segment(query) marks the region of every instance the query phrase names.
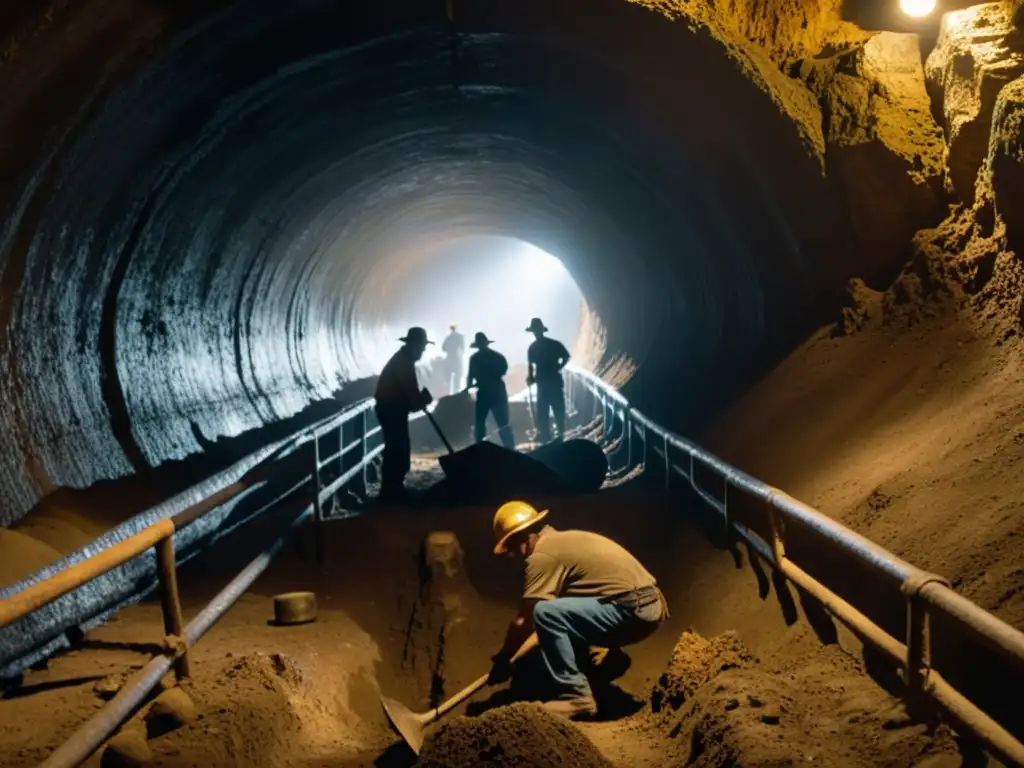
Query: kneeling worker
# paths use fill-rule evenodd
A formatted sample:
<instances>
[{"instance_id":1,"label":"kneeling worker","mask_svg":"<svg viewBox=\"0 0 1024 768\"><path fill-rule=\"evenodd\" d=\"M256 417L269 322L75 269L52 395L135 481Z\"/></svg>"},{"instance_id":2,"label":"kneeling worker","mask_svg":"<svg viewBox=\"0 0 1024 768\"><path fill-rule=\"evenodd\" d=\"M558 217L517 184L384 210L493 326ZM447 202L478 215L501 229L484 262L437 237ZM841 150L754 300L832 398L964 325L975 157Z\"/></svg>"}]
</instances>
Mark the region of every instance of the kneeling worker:
<instances>
[{"instance_id":1,"label":"kneeling worker","mask_svg":"<svg viewBox=\"0 0 1024 768\"><path fill-rule=\"evenodd\" d=\"M500 438L504 447L510 450L515 450L514 436L510 423L509 407L507 390L503 378L508 370L507 359L500 353L490 348L491 342L483 332L477 332L471 347L477 350L470 359L467 388L477 387L477 393L475 411L475 442L481 442L485 439L487 415L492 413L499 430Z\"/></svg>"},{"instance_id":2,"label":"kneeling worker","mask_svg":"<svg viewBox=\"0 0 1024 768\"><path fill-rule=\"evenodd\" d=\"M617 649L648 638L668 616L667 604L653 576L622 546L599 534L577 530L560 531L542 522L548 514L520 501L510 501L498 509L493 522L497 554L508 553L525 561L525 587L518 613L510 625L501 651L494 658L489 683L502 683L511 676L510 658L532 632L536 631L545 664L558 689L557 698L544 704L548 710L574 719L595 716L597 708L588 678L580 671L580 659L591 645Z\"/></svg>"}]
</instances>

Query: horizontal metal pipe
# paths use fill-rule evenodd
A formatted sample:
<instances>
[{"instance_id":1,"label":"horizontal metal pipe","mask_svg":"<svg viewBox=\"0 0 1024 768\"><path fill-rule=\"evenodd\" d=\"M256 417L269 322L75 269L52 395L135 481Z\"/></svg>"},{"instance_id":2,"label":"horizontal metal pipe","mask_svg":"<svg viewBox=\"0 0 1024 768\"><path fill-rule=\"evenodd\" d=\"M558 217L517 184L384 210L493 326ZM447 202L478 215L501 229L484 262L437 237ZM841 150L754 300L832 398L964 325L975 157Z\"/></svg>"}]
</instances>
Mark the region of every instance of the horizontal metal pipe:
<instances>
[{"instance_id":1,"label":"horizontal metal pipe","mask_svg":"<svg viewBox=\"0 0 1024 768\"><path fill-rule=\"evenodd\" d=\"M959 692L934 670L929 670L925 689L940 706L965 730L972 733L984 743L996 758L1008 766L1024 766L1024 745L1010 733Z\"/></svg>"},{"instance_id":2,"label":"horizontal metal pipe","mask_svg":"<svg viewBox=\"0 0 1024 768\"><path fill-rule=\"evenodd\" d=\"M43 606L72 591L151 548L161 540L173 534L175 525L169 518L156 522L136 534L81 562L77 563L45 580L39 582L14 595L0 601L0 627L5 627Z\"/></svg>"},{"instance_id":3,"label":"horizontal metal pipe","mask_svg":"<svg viewBox=\"0 0 1024 768\"><path fill-rule=\"evenodd\" d=\"M175 530L179 530L193 521L226 502L249 487L249 483L237 481L215 492L201 501L174 515L170 518Z\"/></svg>"},{"instance_id":4,"label":"horizontal metal pipe","mask_svg":"<svg viewBox=\"0 0 1024 768\"><path fill-rule=\"evenodd\" d=\"M369 451L361 462L348 470L320 491L320 503L322 504L362 471L363 466L370 461L383 452L385 446L381 445Z\"/></svg>"},{"instance_id":5,"label":"horizontal metal pipe","mask_svg":"<svg viewBox=\"0 0 1024 768\"><path fill-rule=\"evenodd\" d=\"M770 501L772 505L849 551L898 581L902 582L913 576L923 575L924 571L901 559L882 547L805 504L791 497L780 490L774 488Z\"/></svg>"},{"instance_id":6,"label":"horizontal metal pipe","mask_svg":"<svg viewBox=\"0 0 1024 768\"><path fill-rule=\"evenodd\" d=\"M784 557L778 567L785 576L818 600L837 618L863 639L885 652L893 662L902 667L906 664L906 645L895 639L853 606L830 590L794 564L790 559Z\"/></svg>"},{"instance_id":7,"label":"horizontal metal pipe","mask_svg":"<svg viewBox=\"0 0 1024 768\"><path fill-rule=\"evenodd\" d=\"M1016 662L1024 662L1024 634L1008 624L942 584L933 582L923 587L919 595L927 602L932 611L945 614L964 626L990 647Z\"/></svg>"},{"instance_id":8,"label":"horizontal metal pipe","mask_svg":"<svg viewBox=\"0 0 1024 768\"><path fill-rule=\"evenodd\" d=\"M109 738L111 734L137 710L171 668L175 659L168 654L155 657L141 670L130 678L110 702L85 723L41 764L41 768L73 768L86 760ZM285 532L245 567L186 627L184 633L187 646L194 646L266 569L273 558L281 549L292 530L305 522L312 513L312 506L308 506L293 521Z\"/></svg>"}]
</instances>

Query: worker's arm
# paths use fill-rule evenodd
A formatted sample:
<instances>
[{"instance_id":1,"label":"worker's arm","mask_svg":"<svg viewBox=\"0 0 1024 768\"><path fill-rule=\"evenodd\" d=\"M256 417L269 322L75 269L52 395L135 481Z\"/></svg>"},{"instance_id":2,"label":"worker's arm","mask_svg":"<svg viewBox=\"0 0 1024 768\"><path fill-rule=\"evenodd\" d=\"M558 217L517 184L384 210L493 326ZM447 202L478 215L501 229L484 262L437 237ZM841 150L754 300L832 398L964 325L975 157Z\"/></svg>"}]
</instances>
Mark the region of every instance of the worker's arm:
<instances>
[{"instance_id":1,"label":"worker's arm","mask_svg":"<svg viewBox=\"0 0 1024 768\"><path fill-rule=\"evenodd\" d=\"M407 367L403 368L401 377L403 398L411 411L416 411L424 408L432 402L432 398L429 393L425 388L420 388L419 382L416 373L414 361L408 360Z\"/></svg>"},{"instance_id":2,"label":"worker's arm","mask_svg":"<svg viewBox=\"0 0 1024 768\"><path fill-rule=\"evenodd\" d=\"M525 577L525 587L518 612L508 628L501 651L493 657L494 665L488 680L493 684L503 682L511 676L511 657L534 631L534 609L537 603L544 600L557 598L562 592L568 571L563 563L549 555L535 552L526 560Z\"/></svg>"},{"instance_id":3,"label":"worker's arm","mask_svg":"<svg viewBox=\"0 0 1024 768\"><path fill-rule=\"evenodd\" d=\"M474 355L470 360L467 377L467 383L465 389L467 390L477 385L477 357Z\"/></svg>"},{"instance_id":4,"label":"worker's arm","mask_svg":"<svg viewBox=\"0 0 1024 768\"><path fill-rule=\"evenodd\" d=\"M502 648L492 659L493 665L488 680L491 685L498 684L506 681L511 676L511 660L513 656L534 631L533 611L538 599L524 598L521 602L516 615L508 627Z\"/></svg>"},{"instance_id":5,"label":"worker's arm","mask_svg":"<svg viewBox=\"0 0 1024 768\"><path fill-rule=\"evenodd\" d=\"M534 630L533 610L539 599L524 599L520 603L519 610L507 629L505 640L499 655L505 655L510 659L522 645Z\"/></svg>"},{"instance_id":6,"label":"worker's arm","mask_svg":"<svg viewBox=\"0 0 1024 768\"><path fill-rule=\"evenodd\" d=\"M561 345L561 348L558 361L559 365L559 370L562 370L568 363L570 359L570 353L564 345Z\"/></svg>"},{"instance_id":7,"label":"worker's arm","mask_svg":"<svg viewBox=\"0 0 1024 768\"><path fill-rule=\"evenodd\" d=\"M532 343L528 350L527 377L527 383L530 384L534 383L535 379L535 358L534 347Z\"/></svg>"}]
</instances>

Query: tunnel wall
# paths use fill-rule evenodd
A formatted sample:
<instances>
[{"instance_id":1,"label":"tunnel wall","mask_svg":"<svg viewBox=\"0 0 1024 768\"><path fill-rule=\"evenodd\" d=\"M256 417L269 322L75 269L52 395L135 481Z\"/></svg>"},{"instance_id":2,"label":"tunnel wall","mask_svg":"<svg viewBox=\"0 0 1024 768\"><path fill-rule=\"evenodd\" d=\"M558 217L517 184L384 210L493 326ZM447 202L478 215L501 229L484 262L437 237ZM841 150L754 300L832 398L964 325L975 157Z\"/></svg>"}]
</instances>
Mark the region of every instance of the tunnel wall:
<instances>
[{"instance_id":1,"label":"tunnel wall","mask_svg":"<svg viewBox=\"0 0 1024 768\"><path fill-rule=\"evenodd\" d=\"M442 238L468 231L525 238L563 259L608 332L608 356L625 355L640 368L628 395L653 415L683 430L783 350L829 307L859 263L840 195L825 175L821 110L816 97L761 50L746 45L714 20L702 27L617 0L551 2L455 2L450 20L443 4L330 2L210 4L91 0L22 19L0 79L0 128L11 141L0 167L4 229L0 242L3 382L0 425L12 445L0 461L0 520L9 525L54 486L82 486L196 452L201 442L278 421L367 373L363 352L373 329L373 310L356 301L396 266L386 245L414 236Z\"/></svg>"}]
</instances>

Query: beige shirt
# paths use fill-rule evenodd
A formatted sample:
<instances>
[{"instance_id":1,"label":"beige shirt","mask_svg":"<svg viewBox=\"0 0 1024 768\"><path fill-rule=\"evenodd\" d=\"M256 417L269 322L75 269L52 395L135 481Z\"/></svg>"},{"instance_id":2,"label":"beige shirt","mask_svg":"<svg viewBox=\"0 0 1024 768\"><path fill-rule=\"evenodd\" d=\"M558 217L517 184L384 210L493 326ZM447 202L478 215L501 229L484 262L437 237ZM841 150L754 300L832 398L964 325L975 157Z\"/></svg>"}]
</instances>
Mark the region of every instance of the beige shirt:
<instances>
[{"instance_id":1,"label":"beige shirt","mask_svg":"<svg viewBox=\"0 0 1024 768\"><path fill-rule=\"evenodd\" d=\"M656 580L633 555L613 540L592 532L575 530L559 531L546 525L541 531L533 553L526 559L524 599L553 599L559 597L609 597L656 584Z\"/></svg>"}]
</instances>

